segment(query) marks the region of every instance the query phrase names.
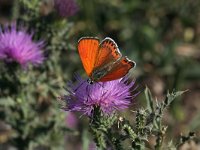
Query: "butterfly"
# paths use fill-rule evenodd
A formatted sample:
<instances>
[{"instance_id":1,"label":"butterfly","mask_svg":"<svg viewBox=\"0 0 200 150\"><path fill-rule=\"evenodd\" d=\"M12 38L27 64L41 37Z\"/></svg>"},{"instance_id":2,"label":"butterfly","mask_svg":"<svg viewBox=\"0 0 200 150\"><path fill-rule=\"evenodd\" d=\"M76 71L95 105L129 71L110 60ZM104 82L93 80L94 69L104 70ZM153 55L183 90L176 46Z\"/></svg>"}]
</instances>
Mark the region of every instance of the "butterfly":
<instances>
[{"instance_id":1,"label":"butterfly","mask_svg":"<svg viewBox=\"0 0 200 150\"><path fill-rule=\"evenodd\" d=\"M136 66L135 62L128 59L127 56L122 56L122 55L119 50L117 45L114 41L114 40L108 37L101 41L97 38L93 37L82 37L78 42L78 51L84 68L89 78L88 82L91 84L94 82L104 82L118 79L124 76L128 73L130 69Z\"/></svg>"}]
</instances>

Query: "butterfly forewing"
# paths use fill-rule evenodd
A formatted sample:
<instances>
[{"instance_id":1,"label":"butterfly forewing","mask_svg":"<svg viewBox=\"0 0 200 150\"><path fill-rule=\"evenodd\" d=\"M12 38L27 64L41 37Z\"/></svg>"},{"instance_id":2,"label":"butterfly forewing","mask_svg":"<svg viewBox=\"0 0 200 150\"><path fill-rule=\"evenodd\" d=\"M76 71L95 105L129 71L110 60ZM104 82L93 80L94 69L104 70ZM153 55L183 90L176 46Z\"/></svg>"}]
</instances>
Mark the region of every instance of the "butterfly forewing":
<instances>
[{"instance_id":1,"label":"butterfly forewing","mask_svg":"<svg viewBox=\"0 0 200 150\"><path fill-rule=\"evenodd\" d=\"M99 50L99 39L95 38L86 37L82 38L81 38L78 43L78 47L79 55L80 57L85 70L88 76L90 77L92 72L93 71L96 60L97 55Z\"/></svg>"},{"instance_id":2,"label":"butterfly forewing","mask_svg":"<svg viewBox=\"0 0 200 150\"><path fill-rule=\"evenodd\" d=\"M136 63L130 60L126 57L123 57L115 63L113 65L111 70L104 76L98 81L102 81L101 82L109 81L113 80L118 79L124 76L128 73L131 68L135 67Z\"/></svg>"},{"instance_id":3,"label":"butterfly forewing","mask_svg":"<svg viewBox=\"0 0 200 150\"><path fill-rule=\"evenodd\" d=\"M120 52L116 43L110 38L105 38L101 43L99 47L98 53L97 54L95 63L94 68L95 69L100 69L108 65L111 65L112 64L122 57L121 53Z\"/></svg>"}]
</instances>

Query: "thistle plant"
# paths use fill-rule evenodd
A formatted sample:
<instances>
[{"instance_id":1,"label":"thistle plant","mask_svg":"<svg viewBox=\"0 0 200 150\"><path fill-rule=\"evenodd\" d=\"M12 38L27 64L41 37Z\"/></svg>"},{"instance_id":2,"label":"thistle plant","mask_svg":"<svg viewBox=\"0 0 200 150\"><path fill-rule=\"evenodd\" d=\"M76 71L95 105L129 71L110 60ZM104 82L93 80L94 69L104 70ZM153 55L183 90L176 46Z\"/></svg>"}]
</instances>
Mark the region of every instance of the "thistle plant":
<instances>
[{"instance_id":1,"label":"thistle plant","mask_svg":"<svg viewBox=\"0 0 200 150\"><path fill-rule=\"evenodd\" d=\"M65 95L60 97L61 100L65 102L62 108L67 111L77 111L82 112L83 115L87 115L90 119L89 128L97 147L100 149L114 149L118 150L127 149L145 149L148 142L148 138L151 136L156 136L156 142L154 148L158 150L163 148L163 141L168 127L162 124L162 119L164 111L173 101L177 97L184 93L185 91L176 92L168 93L166 97L163 101L159 102L155 99L152 98L150 90L147 87L145 90L146 101L147 105L146 108L141 108L134 112L136 117L135 116L134 124L132 124L125 118L119 115L116 111L120 111L131 105L131 99L133 99L138 93L131 95L131 90L136 82L127 82L127 77L117 80L106 82L99 83L95 83L91 86L86 80L82 80L80 77L76 77L77 82L74 86L71 82L66 89L69 93L69 95ZM129 146L125 145L124 142L128 140L129 142Z\"/></svg>"},{"instance_id":2,"label":"thistle plant","mask_svg":"<svg viewBox=\"0 0 200 150\"><path fill-rule=\"evenodd\" d=\"M14 1L10 18L14 18L10 22L2 24L0 28L0 64L1 68L0 75L0 126L1 130L0 139L0 149L9 149L13 147L19 149L59 149L65 147L65 142L64 137L66 132L74 132L65 125L65 114L61 113L58 108L58 104L56 100L57 95L64 85L64 78L67 78L59 67L60 60L59 58L62 52L68 48L67 42L69 37L68 33L71 26L70 22L55 17L50 20L48 18L55 13L53 9L49 14L41 14L40 10L46 1L35 0L27 1L19 0L21 1Z\"/></svg>"},{"instance_id":3,"label":"thistle plant","mask_svg":"<svg viewBox=\"0 0 200 150\"><path fill-rule=\"evenodd\" d=\"M77 12L79 9L79 8L76 2L74 1L76 0L54 0L55 9L56 9L60 16L61 15L63 17L67 17L72 16L77 13Z\"/></svg>"},{"instance_id":4,"label":"thistle plant","mask_svg":"<svg viewBox=\"0 0 200 150\"><path fill-rule=\"evenodd\" d=\"M16 62L25 68L30 63L34 65L38 65L42 63L44 59L43 51L41 50L43 46L44 48L44 43L43 41L37 42L32 41L33 33L29 34L21 27L20 26L18 30L15 26L16 25L12 25L9 30L9 27L5 27L4 29L1 29L0 36L0 59L5 61L6 62Z\"/></svg>"}]
</instances>

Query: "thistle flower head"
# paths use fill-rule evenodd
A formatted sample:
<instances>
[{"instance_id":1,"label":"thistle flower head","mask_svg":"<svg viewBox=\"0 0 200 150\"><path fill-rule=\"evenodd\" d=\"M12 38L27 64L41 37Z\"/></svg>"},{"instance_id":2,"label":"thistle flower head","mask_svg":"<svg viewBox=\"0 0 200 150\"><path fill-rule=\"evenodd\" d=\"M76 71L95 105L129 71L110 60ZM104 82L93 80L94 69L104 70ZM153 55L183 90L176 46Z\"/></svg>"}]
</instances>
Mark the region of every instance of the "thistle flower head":
<instances>
[{"instance_id":1,"label":"thistle flower head","mask_svg":"<svg viewBox=\"0 0 200 150\"><path fill-rule=\"evenodd\" d=\"M34 65L38 65L42 63L44 59L43 52L42 54L41 48L43 48L43 44L44 45L42 41L38 42L34 42L32 39L33 35L33 33L29 34L25 31L27 30L22 27L21 27L17 30L16 25L15 27L14 25L9 28L10 27L5 27L3 32L0 28L0 58L1 60L5 60L7 62L15 62L19 63L22 67L25 67L30 63Z\"/></svg>"},{"instance_id":2,"label":"thistle flower head","mask_svg":"<svg viewBox=\"0 0 200 150\"><path fill-rule=\"evenodd\" d=\"M131 103L132 98L136 95L132 95L132 94L131 90L134 85L134 82L128 82L128 78L126 77L116 80L105 82L101 82L95 83L91 85L85 80L77 76L76 81L77 79L77 84L69 83L68 86L67 90L69 93L69 95L62 96L61 99L67 102L67 107L64 107L65 110L70 111L79 111L90 116L91 115L94 108L94 106L98 106L101 110L102 112L106 114L110 114L117 110L122 110L128 107Z\"/></svg>"},{"instance_id":3,"label":"thistle flower head","mask_svg":"<svg viewBox=\"0 0 200 150\"><path fill-rule=\"evenodd\" d=\"M54 4L55 8L59 14L59 15L63 17L67 17L75 15L79 9L79 8L76 2L74 1L76 0L54 0Z\"/></svg>"}]
</instances>

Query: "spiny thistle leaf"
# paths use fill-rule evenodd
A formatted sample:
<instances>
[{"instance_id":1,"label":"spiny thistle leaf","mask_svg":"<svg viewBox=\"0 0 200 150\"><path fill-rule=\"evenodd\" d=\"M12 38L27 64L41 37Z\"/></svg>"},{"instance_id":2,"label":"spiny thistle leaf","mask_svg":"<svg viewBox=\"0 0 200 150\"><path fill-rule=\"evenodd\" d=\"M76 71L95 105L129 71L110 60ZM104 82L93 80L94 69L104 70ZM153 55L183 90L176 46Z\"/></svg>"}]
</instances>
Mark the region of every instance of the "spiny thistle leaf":
<instances>
[{"instance_id":1,"label":"spiny thistle leaf","mask_svg":"<svg viewBox=\"0 0 200 150\"><path fill-rule=\"evenodd\" d=\"M155 111L154 110L153 100L152 95L148 87L146 87L145 90L145 94L147 105L147 109L151 112Z\"/></svg>"},{"instance_id":2,"label":"spiny thistle leaf","mask_svg":"<svg viewBox=\"0 0 200 150\"><path fill-rule=\"evenodd\" d=\"M174 99L179 96L188 91L189 90L184 90L186 91L182 91L174 92L174 90L171 94L168 92L167 96L164 102L165 105L168 106L169 106Z\"/></svg>"}]
</instances>

